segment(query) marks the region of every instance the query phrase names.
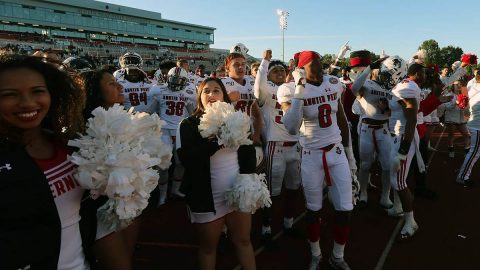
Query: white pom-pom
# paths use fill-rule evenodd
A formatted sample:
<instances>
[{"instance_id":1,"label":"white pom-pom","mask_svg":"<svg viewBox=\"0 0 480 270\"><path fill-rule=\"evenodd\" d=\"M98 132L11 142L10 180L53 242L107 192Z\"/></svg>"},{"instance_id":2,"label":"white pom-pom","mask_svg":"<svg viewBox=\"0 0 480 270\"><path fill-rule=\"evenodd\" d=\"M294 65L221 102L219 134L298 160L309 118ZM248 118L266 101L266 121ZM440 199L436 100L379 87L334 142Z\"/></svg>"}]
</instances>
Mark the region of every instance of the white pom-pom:
<instances>
[{"instance_id":1,"label":"white pom-pom","mask_svg":"<svg viewBox=\"0 0 480 270\"><path fill-rule=\"evenodd\" d=\"M225 196L228 205L242 212L254 214L257 209L271 206L271 200L269 191L266 184L265 174L239 174L236 179L233 185L230 189L226 191Z\"/></svg>"},{"instance_id":2,"label":"white pom-pom","mask_svg":"<svg viewBox=\"0 0 480 270\"><path fill-rule=\"evenodd\" d=\"M108 195L109 201L97 211L98 218L112 229L117 230L125 227L144 210L148 203L149 195L158 183L159 175L152 167L157 166L163 169L169 168L172 155L172 149L170 145L165 145L161 140L161 128L165 123L156 114L138 113L131 110L127 111L121 106L117 104L107 110L100 107L91 112L94 117L88 120L86 134L75 140L69 141L69 145L80 149L71 155L71 161L78 165L77 178L81 186L90 189L91 196L95 199L101 195Z\"/></svg>"},{"instance_id":3,"label":"white pom-pom","mask_svg":"<svg viewBox=\"0 0 480 270\"><path fill-rule=\"evenodd\" d=\"M247 145L252 144L252 141L248 139L250 132L250 119L247 114L235 110L233 105L223 102L216 102L206 107L205 113L200 120L199 130L202 137L207 138L213 135L217 136L220 142L229 148L235 149L242 145Z\"/></svg>"}]
</instances>

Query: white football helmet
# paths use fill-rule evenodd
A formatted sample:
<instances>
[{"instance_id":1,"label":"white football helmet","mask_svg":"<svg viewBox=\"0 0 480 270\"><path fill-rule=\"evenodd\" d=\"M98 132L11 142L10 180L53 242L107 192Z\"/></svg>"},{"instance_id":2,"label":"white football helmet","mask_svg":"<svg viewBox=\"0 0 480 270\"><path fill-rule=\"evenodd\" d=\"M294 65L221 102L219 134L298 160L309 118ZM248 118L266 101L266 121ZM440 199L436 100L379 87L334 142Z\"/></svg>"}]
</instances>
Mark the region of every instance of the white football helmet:
<instances>
[{"instance_id":1,"label":"white football helmet","mask_svg":"<svg viewBox=\"0 0 480 270\"><path fill-rule=\"evenodd\" d=\"M245 45L241 43L238 43L234 45L230 48L230 53L239 53L245 56L247 56L247 54L249 50Z\"/></svg>"},{"instance_id":2,"label":"white football helmet","mask_svg":"<svg viewBox=\"0 0 480 270\"><path fill-rule=\"evenodd\" d=\"M169 88L174 91L179 91L185 89L189 82L188 75L187 71L180 67L175 67L171 69L170 69L167 75L167 83Z\"/></svg>"},{"instance_id":3,"label":"white football helmet","mask_svg":"<svg viewBox=\"0 0 480 270\"><path fill-rule=\"evenodd\" d=\"M384 60L381 65L378 78L378 82L383 85L387 89L391 89L397 84L403 80L406 76L408 67L407 62L400 57L395 55L396 56L391 56Z\"/></svg>"},{"instance_id":4,"label":"white football helmet","mask_svg":"<svg viewBox=\"0 0 480 270\"><path fill-rule=\"evenodd\" d=\"M120 55L119 61L120 67L123 69L133 68L142 69L143 64L143 60L141 56L137 53L134 53L128 52L121 56Z\"/></svg>"}]
</instances>

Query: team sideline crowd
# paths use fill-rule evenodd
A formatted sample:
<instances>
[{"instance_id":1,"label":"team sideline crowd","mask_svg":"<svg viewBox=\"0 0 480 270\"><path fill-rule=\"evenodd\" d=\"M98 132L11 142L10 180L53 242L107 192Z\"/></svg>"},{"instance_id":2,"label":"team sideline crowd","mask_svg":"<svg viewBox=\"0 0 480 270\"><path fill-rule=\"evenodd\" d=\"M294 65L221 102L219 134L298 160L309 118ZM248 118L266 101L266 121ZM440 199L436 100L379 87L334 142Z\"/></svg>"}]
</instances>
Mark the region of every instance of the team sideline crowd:
<instances>
[{"instance_id":1,"label":"team sideline crowd","mask_svg":"<svg viewBox=\"0 0 480 270\"><path fill-rule=\"evenodd\" d=\"M323 260L333 269L356 269L344 259L344 251L349 239L351 212L377 202L385 211L385 215L403 219L403 226L398 236L399 241L413 240L419 227L414 216L414 196L434 200L438 195L427 187L429 151L436 151L430 145L430 136L437 125L444 125L447 129L449 158L459 154L454 150L454 134L457 130L463 138L464 161L454 182L469 188L475 185L470 174L480 155L480 75L475 54L465 54L448 68L425 64L426 51L420 50L409 60L382 52L378 60L372 60L372 52L366 50L352 51L347 64L344 57L352 49L347 43L341 47L334 63L326 67L320 54L314 51L300 51L287 64L274 58L270 48L264 51L260 62L247 66L247 47L241 43L233 45L223 65L207 75L203 64L191 70L189 60L164 61L154 73L144 72L142 56L134 52L127 52L119 58L120 67L108 66L97 68L83 58L71 57L63 61L54 55L39 51L30 56L2 51L0 60L0 269L133 270L133 256L143 215L176 199L184 201L198 242L198 269L215 269L217 251L231 240L239 263L245 270L257 269L251 240L252 214L258 209L262 217L261 240L268 249L276 246L271 225L273 208L282 209L284 233L299 237L294 227L295 202L303 194L305 201L306 236L311 252L309 270L318 269ZM130 129L162 131L158 138L139 137L137 146L110 139L99 145L91 144L80 148L71 141L87 133L122 138L123 131ZM321 235L321 209L328 200L334 209L333 249L328 258L323 258L319 242ZM381 173L381 196L378 202L368 201L372 166ZM92 160L106 152L106 160L85 171L82 161L71 156L88 156ZM129 126L116 119L103 119L107 111L129 116L140 124ZM118 166L119 160L126 160L123 152L144 151ZM149 153L149 149L138 149L150 144L153 149L167 149L167 154ZM147 126L147 119L162 119L161 126ZM123 208L131 219L117 222ZM415 188L406 185L409 175L414 176ZM137 186L138 181L149 182L152 178L154 185ZM98 175L99 168L112 171L107 175ZM246 129L239 123L246 118ZM89 185L79 179L89 179ZM110 210L111 216L102 215Z\"/></svg>"}]
</instances>

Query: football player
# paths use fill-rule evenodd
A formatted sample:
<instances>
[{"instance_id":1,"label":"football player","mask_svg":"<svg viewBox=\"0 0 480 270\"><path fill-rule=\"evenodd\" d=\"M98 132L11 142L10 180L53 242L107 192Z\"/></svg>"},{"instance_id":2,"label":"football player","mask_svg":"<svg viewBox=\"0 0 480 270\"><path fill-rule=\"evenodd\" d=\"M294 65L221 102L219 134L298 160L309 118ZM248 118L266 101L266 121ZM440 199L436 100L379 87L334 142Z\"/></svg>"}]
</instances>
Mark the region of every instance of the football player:
<instances>
[{"instance_id":1,"label":"football player","mask_svg":"<svg viewBox=\"0 0 480 270\"><path fill-rule=\"evenodd\" d=\"M351 88L352 93L357 96L364 113L360 125L359 143L360 165L359 175L360 189L360 198L357 206L362 208L366 207L368 198L367 190L369 183L369 172L374 160L376 154L381 166L382 192L380 200L381 206L387 209L392 207L392 203L389 197L391 186L389 177L389 162L391 142L391 138L388 126L389 113L388 102L391 98L391 89L385 82L389 80L390 76L385 77L385 73L377 73L376 78L369 79L373 70L378 70L380 64L384 59L379 60L367 66L356 79ZM391 63L394 63L395 58L390 58Z\"/></svg>"},{"instance_id":2,"label":"football player","mask_svg":"<svg viewBox=\"0 0 480 270\"><path fill-rule=\"evenodd\" d=\"M177 67L181 67L182 68L187 72L188 76L189 83L192 85L190 86L194 88L198 85L198 81L196 75L190 72L190 66L188 60L184 59L181 59L177 60Z\"/></svg>"},{"instance_id":3,"label":"football player","mask_svg":"<svg viewBox=\"0 0 480 270\"><path fill-rule=\"evenodd\" d=\"M389 106L391 111L390 126L390 132L394 135L391 150L390 161L391 165L390 170L390 178L392 186L398 193L401 203L394 196L394 206L389 209L389 214L398 213L399 216L404 212L405 222L399 236L400 240L411 238L418 231L418 226L414 218L413 211L413 197L407 185L406 181L411 162L415 155L420 172L426 171L419 150L419 138L416 126L421 90L418 85L423 83L425 78L425 70L423 65L415 63L411 64L407 71L407 63L397 55L386 59L382 64L380 72L390 76L389 85L396 85L392 91L392 98L389 102ZM406 73L407 78L403 79Z\"/></svg>"},{"instance_id":4,"label":"football player","mask_svg":"<svg viewBox=\"0 0 480 270\"><path fill-rule=\"evenodd\" d=\"M335 209L334 243L332 255L329 260L330 266L335 269L350 269L344 258L344 249L349 233L350 215L353 207L351 170L356 170L355 161L349 140L349 130L347 121L340 101L344 88L336 77L323 74L322 63L318 53L311 51L304 51L294 55L297 62L297 67L293 72L294 82L284 84L279 87L277 95L282 108L285 113L282 121L290 134L297 134L300 130L300 143L302 147L301 175L307 210L306 218L307 224L307 232L312 255L309 269L317 269L322 257L319 243L320 233L320 211L322 207L324 186L328 186L332 203Z\"/></svg>"},{"instance_id":5,"label":"football player","mask_svg":"<svg viewBox=\"0 0 480 270\"><path fill-rule=\"evenodd\" d=\"M121 69L114 72L114 76L119 84L123 86L123 91L125 98L124 106L127 111L130 107L134 107L136 111L144 112L150 104L151 99L150 90L153 85L153 81L149 80L146 74L142 69L143 61L140 54L128 52L119 58L119 61Z\"/></svg>"},{"instance_id":6,"label":"football player","mask_svg":"<svg viewBox=\"0 0 480 270\"><path fill-rule=\"evenodd\" d=\"M287 68L281 61L277 60L271 61L272 55L272 50L266 50L263 55L263 59L259 66L255 82L254 88L258 103L264 116L265 125L264 134L267 142L266 149L266 166L267 184L269 188L272 200L272 205L277 205L280 201L280 196L284 180L285 180L284 225L284 229L288 232L292 232L294 208L293 207L297 197L301 181L300 174L300 154L301 148L298 142L298 135L293 135L289 134L282 122L283 111L277 99L277 90L285 81ZM262 231L263 239L267 245L271 242L270 212L268 208L263 210L263 222Z\"/></svg>"},{"instance_id":7,"label":"football player","mask_svg":"<svg viewBox=\"0 0 480 270\"><path fill-rule=\"evenodd\" d=\"M152 87L151 91L153 98L151 104L147 110L148 113L156 113L167 123L162 128L162 142L172 145L172 148L175 149L176 135L177 128L182 120L193 113L196 103L196 97L195 90L189 85L187 72L183 68L175 67L168 72L166 85L157 84ZM183 197L183 194L179 191L184 169L179 160L176 151L174 151L175 164L171 192L173 196ZM159 184L160 196L159 205L164 204L166 199L168 178L168 170L161 170Z\"/></svg>"},{"instance_id":8,"label":"football player","mask_svg":"<svg viewBox=\"0 0 480 270\"><path fill-rule=\"evenodd\" d=\"M233 105L237 111L242 111L252 117L253 131L252 139L254 144L261 145L262 118L260 110L255 97L253 88L255 81L251 80L249 76L245 76L246 66L246 60L244 55L239 53L230 53L225 62L225 67L229 77L222 78L222 79Z\"/></svg>"}]
</instances>

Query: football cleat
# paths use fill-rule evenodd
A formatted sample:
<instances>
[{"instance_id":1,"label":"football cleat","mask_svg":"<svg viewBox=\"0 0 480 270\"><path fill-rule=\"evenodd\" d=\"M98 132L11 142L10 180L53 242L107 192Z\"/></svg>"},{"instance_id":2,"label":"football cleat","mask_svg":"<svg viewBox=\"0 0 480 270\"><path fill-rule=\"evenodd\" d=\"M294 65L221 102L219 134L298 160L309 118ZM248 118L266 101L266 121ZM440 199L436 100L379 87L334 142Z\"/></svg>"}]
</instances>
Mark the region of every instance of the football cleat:
<instances>
[{"instance_id":1,"label":"football cleat","mask_svg":"<svg viewBox=\"0 0 480 270\"><path fill-rule=\"evenodd\" d=\"M350 270L350 268L344 259L345 258L339 258L341 259L336 258L335 259L333 255L329 257L329 264L332 269L339 270Z\"/></svg>"}]
</instances>

